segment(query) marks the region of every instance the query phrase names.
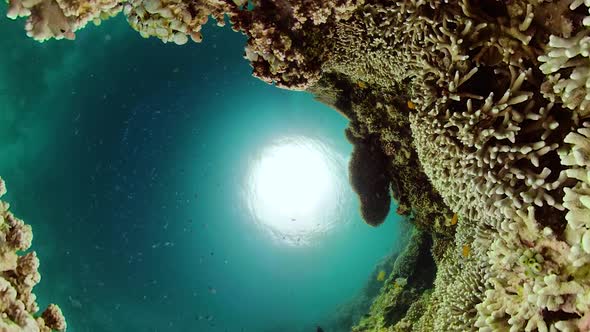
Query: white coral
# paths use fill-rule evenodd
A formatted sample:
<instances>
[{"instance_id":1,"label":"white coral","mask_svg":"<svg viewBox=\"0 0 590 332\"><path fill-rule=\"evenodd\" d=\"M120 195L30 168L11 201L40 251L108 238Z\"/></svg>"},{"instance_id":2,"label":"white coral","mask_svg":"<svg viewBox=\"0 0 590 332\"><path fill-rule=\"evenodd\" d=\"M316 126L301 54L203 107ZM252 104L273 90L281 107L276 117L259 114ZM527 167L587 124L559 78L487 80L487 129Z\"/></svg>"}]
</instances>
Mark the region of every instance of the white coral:
<instances>
[{"instance_id":1,"label":"white coral","mask_svg":"<svg viewBox=\"0 0 590 332\"><path fill-rule=\"evenodd\" d=\"M545 54L538 57L539 61L544 63L539 67L543 73L547 75L543 90L546 97L551 100L563 103L565 107L577 112L581 118L585 118L590 115L590 29L582 29L582 30L574 36L569 38L563 38L552 35L549 40ZM573 10L581 5L583 1L574 1L570 7ZM587 16L582 22L585 27L590 27L590 16ZM565 70L573 68L568 77ZM584 1L585 6L590 8L590 2Z\"/></svg>"}]
</instances>

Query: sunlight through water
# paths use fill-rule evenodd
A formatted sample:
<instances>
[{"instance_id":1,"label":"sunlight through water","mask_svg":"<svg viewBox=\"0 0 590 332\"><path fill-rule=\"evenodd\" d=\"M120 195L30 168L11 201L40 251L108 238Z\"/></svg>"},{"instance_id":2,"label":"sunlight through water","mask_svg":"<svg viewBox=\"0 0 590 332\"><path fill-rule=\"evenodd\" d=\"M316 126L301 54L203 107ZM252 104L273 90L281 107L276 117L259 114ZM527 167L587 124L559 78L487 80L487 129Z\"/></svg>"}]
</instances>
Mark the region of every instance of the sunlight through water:
<instances>
[{"instance_id":1,"label":"sunlight through water","mask_svg":"<svg viewBox=\"0 0 590 332\"><path fill-rule=\"evenodd\" d=\"M266 146L254 156L249 169L244 197L248 209L257 225L271 235L274 240L292 245L310 245L313 240L335 228L341 222L346 222L341 214L346 198L346 160L322 141L306 137L298 136L279 139Z\"/></svg>"}]
</instances>

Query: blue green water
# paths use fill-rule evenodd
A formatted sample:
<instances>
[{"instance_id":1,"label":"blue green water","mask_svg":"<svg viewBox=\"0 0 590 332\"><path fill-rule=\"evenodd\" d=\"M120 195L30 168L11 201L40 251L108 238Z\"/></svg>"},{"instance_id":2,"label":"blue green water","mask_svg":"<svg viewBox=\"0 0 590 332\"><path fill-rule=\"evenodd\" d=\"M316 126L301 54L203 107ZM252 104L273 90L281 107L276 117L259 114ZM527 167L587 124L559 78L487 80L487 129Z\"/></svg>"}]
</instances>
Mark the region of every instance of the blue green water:
<instances>
[{"instance_id":1,"label":"blue green water","mask_svg":"<svg viewBox=\"0 0 590 332\"><path fill-rule=\"evenodd\" d=\"M35 236L33 245L41 260L42 282L35 288L41 308L51 301L60 304L68 320L69 331L287 331L313 331L333 314L336 308L355 296L371 276L375 264L399 243L402 221L392 214L380 228L370 228L361 221L356 198L347 183L346 164L352 148L343 136L346 120L307 94L281 90L250 77L250 66L242 57L245 37L228 29L206 26L203 44L191 44L181 47L138 36L121 17L77 33L76 42L61 41L39 44L25 37L21 21L0 20L2 60L0 64L0 175L6 180L13 212L33 226ZM293 217L261 223L249 207L249 195L252 170L267 149L285 140L297 143L307 139L330 152L331 172L339 182L337 202L331 213L311 222ZM295 223L293 234L283 223Z\"/></svg>"}]
</instances>

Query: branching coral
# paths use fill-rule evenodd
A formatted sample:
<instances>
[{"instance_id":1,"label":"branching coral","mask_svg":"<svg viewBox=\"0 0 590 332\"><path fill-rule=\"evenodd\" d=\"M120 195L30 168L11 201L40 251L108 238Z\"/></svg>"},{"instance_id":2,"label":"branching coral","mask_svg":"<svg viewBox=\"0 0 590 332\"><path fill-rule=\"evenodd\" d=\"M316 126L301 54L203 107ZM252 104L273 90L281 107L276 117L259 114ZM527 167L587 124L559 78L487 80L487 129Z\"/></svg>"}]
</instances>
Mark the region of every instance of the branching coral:
<instances>
[{"instance_id":1,"label":"branching coral","mask_svg":"<svg viewBox=\"0 0 590 332\"><path fill-rule=\"evenodd\" d=\"M473 328L477 313L474 306L482 301L486 287L486 281L485 277L489 267L485 259L487 240L487 229L473 229L470 220L460 220L455 237L455 244L448 247L442 258L437 264L438 270L433 291L422 315L415 317L407 331L467 331Z\"/></svg>"},{"instance_id":2,"label":"branching coral","mask_svg":"<svg viewBox=\"0 0 590 332\"><path fill-rule=\"evenodd\" d=\"M568 211L566 218L567 221L566 236L568 242L572 247L570 258L575 267L580 267L590 263L590 123L586 122L583 126L567 135L564 141L570 145L565 147L561 154L563 164L572 167L565 172L570 178L577 181L574 186L570 187L564 188L564 206Z\"/></svg>"},{"instance_id":3,"label":"branching coral","mask_svg":"<svg viewBox=\"0 0 590 332\"><path fill-rule=\"evenodd\" d=\"M70 39L74 39L74 32L86 26L89 21L100 22L101 19L105 19L115 15L122 9L120 2L115 0L79 1L53 0L9 0L8 17L14 19L18 17L28 17L26 27L27 35L39 41L44 41L52 38L59 39L65 38Z\"/></svg>"},{"instance_id":4,"label":"branching coral","mask_svg":"<svg viewBox=\"0 0 590 332\"><path fill-rule=\"evenodd\" d=\"M402 84L409 84L407 93L417 110L408 110L414 142L421 164L433 185L448 206L465 221L455 237L454 254L445 254L438 263L439 271L429 310L414 330L443 330L450 326L457 330L471 330L476 325L482 331L503 330L575 330L588 310L588 257L584 245L590 247L590 234L587 230L587 181L588 128L581 124L587 115L583 101L585 97L586 37L585 19L579 17L579 11L562 15L561 22L567 21L568 27L543 29L541 17L550 18L552 9L576 8L581 2L538 4L524 1L500 2L483 2L479 7L464 1L449 3L404 1L395 5L365 5L365 12L349 26L361 25L343 37L352 39L341 45L345 60L326 68L395 91ZM478 242L488 243L477 250L472 244L461 244L461 234L477 232ZM367 61L354 61L365 57L359 45L372 45L373 41L380 44ZM366 23L383 14L382 26ZM472 263L455 269L466 254ZM392 21L399 34L386 34ZM400 22L411 22L411 27L404 31ZM570 79L559 81L559 75L570 75ZM462 299L463 294L478 294L473 297ZM375 121L360 121L369 127ZM561 35L549 37L547 30ZM547 55L536 58L548 48ZM391 65L380 65L381 59ZM395 106L397 112L405 110Z\"/></svg>"},{"instance_id":5,"label":"branching coral","mask_svg":"<svg viewBox=\"0 0 590 332\"><path fill-rule=\"evenodd\" d=\"M41 280L38 272L39 262L35 252L32 252L19 256L19 252L29 249L32 239L32 232L31 227L8 211L9 207L8 203L0 201L0 313L2 317L0 324L0 331L36 331L49 332L53 330L66 331L66 322L58 306L51 304L40 317L33 317L39 310L36 301L36 297L32 292L33 287ZM4 182L0 177L0 197L6 192Z\"/></svg>"},{"instance_id":6,"label":"branching coral","mask_svg":"<svg viewBox=\"0 0 590 332\"><path fill-rule=\"evenodd\" d=\"M551 35L547 47L546 53L538 58L543 63L540 68L544 74L548 75L541 88L546 97L553 101L559 101L566 107L575 111L577 115L583 118L590 116L590 29L585 28L590 26L590 15L582 19L583 28L572 37L567 38L556 35ZM580 7L584 9L583 3L586 7L590 7L590 1L584 1L578 0L571 3L569 7L572 11Z\"/></svg>"}]
</instances>

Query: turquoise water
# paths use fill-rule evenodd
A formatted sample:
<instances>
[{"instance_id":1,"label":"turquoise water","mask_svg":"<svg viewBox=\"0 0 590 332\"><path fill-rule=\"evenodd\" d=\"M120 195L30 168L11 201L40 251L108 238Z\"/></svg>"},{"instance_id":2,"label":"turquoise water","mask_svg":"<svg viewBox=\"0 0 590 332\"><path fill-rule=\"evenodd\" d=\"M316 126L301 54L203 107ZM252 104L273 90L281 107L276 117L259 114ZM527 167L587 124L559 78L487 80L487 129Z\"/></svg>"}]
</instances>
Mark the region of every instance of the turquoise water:
<instances>
[{"instance_id":1,"label":"turquoise water","mask_svg":"<svg viewBox=\"0 0 590 332\"><path fill-rule=\"evenodd\" d=\"M378 261L399 245L402 220L392 215L380 228L371 228L361 221L356 198L347 182L346 166L351 147L342 134L347 122L338 113L317 102L308 94L277 89L251 77L248 62L242 59L244 37L227 29L206 26L204 42L181 47L139 37L121 17L80 32L75 42L62 41L39 44L26 38L21 24L0 19L2 59L0 66L0 173L7 182L13 212L33 226L35 237L33 247L40 254L42 279L36 290L41 307L52 301L60 304L68 320L69 331L315 331L316 325L325 325L336 309L354 297L369 280ZM313 160L320 156L312 169L285 155ZM303 172L303 178L292 177L289 172Z\"/></svg>"}]
</instances>

